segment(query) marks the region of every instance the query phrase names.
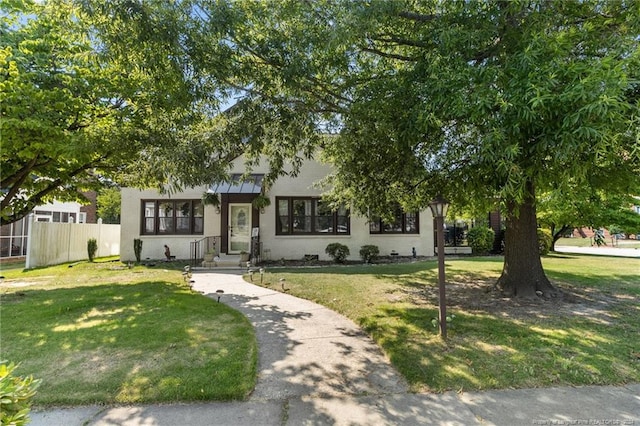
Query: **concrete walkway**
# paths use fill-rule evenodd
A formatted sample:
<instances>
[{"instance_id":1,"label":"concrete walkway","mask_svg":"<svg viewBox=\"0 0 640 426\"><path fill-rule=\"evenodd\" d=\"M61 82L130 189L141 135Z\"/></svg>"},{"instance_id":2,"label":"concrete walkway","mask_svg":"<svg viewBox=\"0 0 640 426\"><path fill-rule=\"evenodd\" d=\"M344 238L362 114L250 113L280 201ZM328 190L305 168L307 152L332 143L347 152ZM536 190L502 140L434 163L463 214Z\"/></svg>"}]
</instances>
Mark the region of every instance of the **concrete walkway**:
<instances>
[{"instance_id":1,"label":"concrete walkway","mask_svg":"<svg viewBox=\"0 0 640 426\"><path fill-rule=\"evenodd\" d=\"M245 314L255 327L259 348L259 374L257 386L247 402L105 407L95 406L32 412L32 425L123 425L130 426L153 425L179 426L226 425L477 425L587 424L640 425L640 384L621 386L509 390L461 393L449 392L442 394L408 394L406 383L373 342L351 321L322 306L280 292L246 283L238 273L195 273L194 289L214 298L218 298L217 290L224 290L220 300Z\"/></svg>"},{"instance_id":2,"label":"concrete walkway","mask_svg":"<svg viewBox=\"0 0 640 426\"><path fill-rule=\"evenodd\" d=\"M564 246L556 246L555 248L558 253L586 254L591 255L606 256L621 257L640 258L640 248L626 248L623 246L613 247L609 246L595 247L586 247Z\"/></svg>"}]
</instances>

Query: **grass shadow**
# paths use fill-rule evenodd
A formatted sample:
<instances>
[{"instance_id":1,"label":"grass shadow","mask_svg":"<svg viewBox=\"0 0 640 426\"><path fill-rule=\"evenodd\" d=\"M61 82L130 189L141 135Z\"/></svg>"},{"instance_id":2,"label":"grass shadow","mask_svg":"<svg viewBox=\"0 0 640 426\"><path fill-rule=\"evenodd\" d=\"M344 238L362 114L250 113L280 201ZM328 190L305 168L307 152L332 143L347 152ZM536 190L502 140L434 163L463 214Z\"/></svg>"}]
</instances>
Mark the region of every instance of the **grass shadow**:
<instances>
[{"instance_id":1,"label":"grass shadow","mask_svg":"<svg viewBox=\"0 0 640 426\"><path fill-rule=\"evenodd\" d=\"M254 297L238 291L234 283L225 288L225 282L219 282L215 277L196 275L195 287L211 298L217 299L218 295L214 289L219 288L224 291L223 301L244 314L251 322L256 330L260 351L259 359L260 371L258 382L251 399L258 400L271 399L275 395L282 398L308 396L329 397L346 394L379 394L391 391L405 391L405 387L385 387L389 383L404 383L394 370L390 369L379 347L351 322L340 315L307 301L285 295L279 295L277 304L273 302L274 291L269 289L259 290ZM209 284L216 281L215 287Z\"/></svg>"},{"instance_id":2,"label":"grass shadow","mask_svg":"<svg viewBox=\"0 0 640 426\"><path fill-rule=\"evenodd\" d=\"M440 339L431 320L438 315L436 263L425 262L421 268L408 269L403 265L396 265L380 274L373 268L360 274L356 281L350 274L318 274L311 278L308 272L291 271L285 278L293 294L308 298L343 313L361 325L382 347L415 390L433 391L566 385L615 384L640 381L637 365L640 345L631 332L640 322L640 309L637 304L639 283L636 262L627 260L616 262L616 270L612 272L611 263L582 256L569 258L545 257L543 261L548 276L575 297L559 300L524 300L504 298L492 285L501 272L503 259L499 257L446 259L446 285L447 311L456 315L449 329L449 339L445 342Z\"/></svg>"},{"instance_id":3,"label":"grass shadow","mask_svg":"<svg viewBox=\"0 0 640 426\"><path fill-rule=\"evenodd\" d=\"M252 329L244 317L225 306L193 293L186 286L165 282L141 282L136 284L107 283L91 287L31 290L25 289L3 296L1 340L4 358L21 362L21 370L43 380L34 401L36 405L176 401L241 399L247 396L255 382L256 344Z\"/></svg>"},{"instance_id":4,"label":"grass shadow","mask_svg":"<svg viewBox=\"0 0 640 426\"><path fill-rule=\"evenodd\" d=\"M454 321L448 325L448 341L440 339L430 320L437 316L437 308L391 308L380 309L378 314L361 321L363 327L383 348L408 381L414 391L427 391L468 390L570 385L603 384L640 380L632 355L638 351L637 343L622 339L618 333L611 334L610 326L585 318L568 328L563 328L560 321L535 322L529 323L486 313L457 312Z\"/></svg>"}]
</instances>

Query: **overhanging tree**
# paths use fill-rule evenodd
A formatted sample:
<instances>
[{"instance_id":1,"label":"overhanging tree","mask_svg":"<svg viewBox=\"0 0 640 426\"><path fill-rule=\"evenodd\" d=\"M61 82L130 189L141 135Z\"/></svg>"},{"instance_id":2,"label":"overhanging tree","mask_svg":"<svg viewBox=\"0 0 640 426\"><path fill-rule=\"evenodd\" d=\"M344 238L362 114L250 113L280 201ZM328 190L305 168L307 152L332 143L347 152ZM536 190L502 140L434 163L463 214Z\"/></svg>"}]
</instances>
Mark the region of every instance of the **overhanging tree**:
<instances>
[{"instance_id":1,"label":"overhanging tree","mask_svg":"<svg viewBox=\"0 0 640 426\"><path fill-rule=\"evenodd\" d=\"M331 181L334 199L350 202L358 211L379 214L397 200L408 208L425 207L431 198L440 193L458 205L502 206L507 223L504 269L498 283L508 295L527 297L540 293L550 296L557 293L543 272L536 241L536 195L550 191L565 192L588 181L591 188L628 195L637 184L639 173L639 121L637 93L640 67L638 5L637 1L419 2L397 0L360 2L212 2L186 1L179 3L190 10L166 35L177 39L164 54L184 58L201 89L218 82L218 89L242 94L252 113L245 115L270 127L256 142L235 144L252 159L263 153L272 158L276 170L304 147L307 153L316 140L308 136L309 125L332 127L337 133L320 144L337 169ZM131 8L123 7L138 22L154 22ZM205 147L212 152L223 146L220 140ZM277 126L289 117L297 126ZM227 137L239 136L241 132L230 132ZM112 4L116 9L130 2Z\"/></svg>"},{"instance_id":2,"label":"overhanging tree","mask_svg":"<svg viewBox=\"0 0 640 426\"><path fill-rule=\"evenodd\" d=\"M150 166L158 165L157 157L176 150L179 134L192 123L200 121L202 98L193 96L187 77L179 65L179 57L156 57L154 67L141 66L148 53L162 50L162 39L128 46L126 50L111 50L104 44L96 31L109 17L88 15L71 1L55 0L43 2L3 2L0 33L0 118L2 145L0 155L2 162L0 185L1 218L3 223L10 223L23 217L36 206L56 199L62 201L83 201L82 191L100 188L109 178L124 183L134 182L140 185L164 186L171 167L159 167L159 171L147 168L140 174L140 160L147 159ZM212 106L211 98L207 98L207 108Z\"/></svg>"},{"instance_id":3,"label":"overhanging tree","mask_svg":"<svg viewBox=\"0 0 640 426\"><path fill-rule=\"evenodd\" d=\"M63 201L82 200L81 191L99 188L111 182L138 187L154 187L167 192L177 191L187 186L203 185L226 179L230 161L247 152L250 166L262 151L269 155L274 166L270 179L282 171L286 159L299 165L317 143L318 138L308 114L299 114L295 105L246 98L224 114L220 114L219 101L237 93L236 76L237 68L226 36L235 17L224 3L208 4L206 9L191 1L162 1L156 2L47 0L46 2L2 2L0 68L1 123L2 128L1 213L3 223L10 223L23 217L36 206L55 199ZM216 20L206 15L215 9Z\"/></svg>"},{"instance_id":4,"label":"overhanging tree","mask_svg":"<svg viewBox=\"0 0 640 426\"><path fill-rule=\"evenodd\" d=\"M386 96L375 97L365 91L364 103L368 115L375 111L386 117L384 121L367 120L363 127L358 115L344 133L354 132L351 144L336 145L334 159L345 158L342 150L361 146L357 139L371 139L383 142L371 148L366 141L366 158L378 153L381 159L376 168L382 168L390 146L405 146L403 159L416 159L414 166L393 167L400 172L386 179L406 196L426 200L436 188L458 203L499 199L506 218L505 262L499 284L507 294L528 297L540 292L552 296L556 292L544 273L538 253L536 233L536 194L540 191L561 191L572 185L590 184L617 193L629 193L637 179L638 105L624 96L638 81L638 28L632 17L637 15L637 3L572 2L446 2L423 10L405 9L396 2L395 18L391 13L388 26L368 38L369 45L381 56L397 55L398 70L386 85ZM358 176L356 159L344 163L338 171L338 181L346 173ZM393 92L403 99L390 101Z\"/></svg>"},{"instance_id":5,"label":"overhanging tree","mask_svg":"<svg viewBox=\"0 0 640 426\"><path fill-rule=\"evenodd\" d=\"M172 135L172 143L145 151L144 161L139 161L122 174L121 183L138 186L156 187L164 191L173 191L227 179L231 161L244 154L249 168L253 167L264 153L269 159L272 171L265 176L265 185L284 172L285 165L293 165L292 173L296 173L302 163L320 143L314 120L304 102L287 102L287 96L262 96L257 89L268 85L272 94L284 89L273 76L278 73L247 59L244 54L253 55L257 52L243 41L262 37L249 25L256 16L250 13L254 6L268 9L281 4L240 2L206 2L195 0L146 2L86 0L74 0L93 21L92 27L109 55L126 59L125 63L137 69L149 70L155 76L164 76L167 66L171 72L162 85L153 87L155 93L163 94L168 90L178 98L181 93L186 99L185 110L190 112L187 122L178 127L170 120L171 127L164 125L166 118L161 116L157 124L164 132ZM219 105L232 106L221 112ZM172 80L178 81L181 86L173 87ZM133 45L138 54L129 54Z\"/></svg>"},{"instance_id":6,"label":"overhanging tree","mask_svg":"<svg viewBox=\"0 0 640 426\"><path fill-rule=\"evenodd\" d=\"M638 3L594 1L570 2L397 2L287 3L250 22L253 32L234 42L243 61L275 85L262 84L260 78L253 79L251 89L268 98L305 103L314 113L335 112L341 123L340 133L326 144L325 151L337 168L333 181L335 198L350 202L361 212L382 210L392 201L401 201L406 207L423 207L439 192L458 204L492 205L498 200L505 214L507 227L504 268L498 283L507 295L527 297L558 294L544 273L538 253L536 195L543 191L567 191L570 186L583 185L619 194L631 194L639 181L638 102L629 94L637 91L640 66ZM249 5L252 17L261 16L256 5Z\"/></svg>"}]
</instances>

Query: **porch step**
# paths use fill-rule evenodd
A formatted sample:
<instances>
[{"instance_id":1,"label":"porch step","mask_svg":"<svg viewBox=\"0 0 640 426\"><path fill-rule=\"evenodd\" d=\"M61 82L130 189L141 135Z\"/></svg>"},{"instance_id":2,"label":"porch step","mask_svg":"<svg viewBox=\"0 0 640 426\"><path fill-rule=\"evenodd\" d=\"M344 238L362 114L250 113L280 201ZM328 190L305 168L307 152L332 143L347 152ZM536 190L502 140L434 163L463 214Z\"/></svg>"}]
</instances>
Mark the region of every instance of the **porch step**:
<instances>
[{"instance_id":1,"label":"porch step","mask_svg":"<svg viewBox=\"0 0 640 426\"><path fill-rule=\"evenodd\" d=\"M200 266L199 264L196 269L246 269L247 267L246 262L241 262L240 259L241 259L240 255L229 255L221 254L216 261L203 261Z\"/></svg>"}]
</instances>

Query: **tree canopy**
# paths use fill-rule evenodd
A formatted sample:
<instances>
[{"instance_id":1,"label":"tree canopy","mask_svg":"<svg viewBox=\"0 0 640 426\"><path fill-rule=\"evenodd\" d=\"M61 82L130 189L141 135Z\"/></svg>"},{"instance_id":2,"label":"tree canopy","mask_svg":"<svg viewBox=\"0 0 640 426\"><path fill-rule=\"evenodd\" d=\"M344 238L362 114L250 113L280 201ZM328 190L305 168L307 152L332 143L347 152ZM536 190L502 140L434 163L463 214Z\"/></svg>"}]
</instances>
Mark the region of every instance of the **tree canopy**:
<instances>
[{"instance_id":1,"label":"tree canopy","mask_svg":"<svg viewBox=\"0 0 640 426\"><path fill-rule=\"evenodd\" d=\"M536 249L537 195L550 192L563 193L582 187L611 194L634 194L640 174L639 124L640 36L640 3L633 1L486 1L399 1L313 2L197 2L197 19L207 30L196 37L236 67L233 76L227 83L255 101L266 104L283 104L314 117L316 124L335 129L336 136L323 141L323 153L337 169L330 180L333 199L348 203L361 212L383 213L391 203L399 201L407 208L424 207L438 193L458 205L500 206L506 217L507 228L504 271L498 283L509 294L527 296L556 293L544 274ZM192 61L205 69L212 55L192 55Z\"/></svg>"},{"instance_id":2,"label":"tree canopy","mask_svg":"<svg viewBox=\"0 0 640 426\"><path fill-rule=\"evenodd\" d=\"M115 187L101 189L97 196L96 200L97 204L97 211L96 211L98 218L102 219L104 224L119 224L121 217L121 193L119 188Z\"/></svg>"},{"instance_id":3,"label":"tree canopy","mask_svg":"<svg viewBox=\"0 0 640 426\"><path fill-rule=\"evenodd\" d=\"M12 3L3 3L0 61L1 71L2 181L2 222L11 222L22 217L36 206L54 199L69 201L80 199L80 191L93 188L100 184L102 170L120 168L140 147L144 125L144 107L136 102L136 93L144 83L144 77L127 75L127 71L116 64L103 62L96 54L82 18L70 4L62 2L51 2L44 5L26 2L15 2L20 8L12 9Z\"/></svg>"},{"instance_id":4,"label":"tree canopy","mask_svg":"<svg viewBox=\"0 0 640 426\"><path fill-rule=\"evenodd\" d=\"M556 241L564 235L572 233L574 228L607 228L611 231L615 228L620 228L623 233L636 235L640 233L640 215L631 208L639 201L632 196L627 194L609 193L602 190L593 190L585 186L574 188L571 193L563 193L556 191L549 191L538 195L538 220L540 225L549 229L553 237L552 251L554 249Z\"/></svg>"},{"instance_id":5,"label":"tree canopy","mask_svg":"<svg viewBox=\"0 0 640 426\"><path fill-rule=\"evenodd\" d=\"M246 151L254 162L259 152L266 151L272 159L274 170L281 169L285 162L296 158L300 164L301 145L318 139L309 115L296 113L295 107L285 104L258 102L248 98L232 107L232 112L220 115L220 101L238 92L233 79L241 72L226 52L231 51L223 38L228 29L216 30L227 21L198 17L198 13L210 13L219 6L199 7L195 1L149 3L57 0L37 1L2 2L0 67L2 78L0 82L2 139L1 214L3 223L18 220L38 205L54 199L63 201L82 200L81 192L115 182L122 185L157 188L169 192L226 178L230 161Z\"/></svg>"},{"instance_id":6,"label":"tree canopy","mask_svg":"<svg viewBox=\"0 0 640 426\"><path fill-rule=\"evenodd\" d=\"M443 195L456 205L477 208L500 207L506 216L507 228L504 269L499 284L509 295L555 294L541 267L536 240L538 194L569 194L575 188L589 188L613 196L637 191L640 172L640 20L640 4L635 1L420 1L252 1L248 2L187 0L150 2L78 0L83 19L69 21L69 29L82 24L83 43L67 44L73 53L90 44L105 61L98 69L104 90L90 99L101 101L89 111L120 112L106 116L117 126L98 126L94 133L108 141L127 140L136 150L119 152L130 160L134 151L144 159L119 170L120 180L178 188L223 177L229 159L244 153L250 168L264 154L272 167L271 180L290 162L296 164L319 148L336 169L328 181L331 198L368 214L384 215L391 204L399 202L407 209L424 208L435 195ZM226 114L217 114L218 101L239 97L241 101ZM89 141L86 130L76 133L67 130L76 140ZM131 89L122 97L109 94L123 87ZM43 75L70 74L49 68ZM11 41L26 32L9 31ZM73 125L75 115L67 111L66 121ZM318 130L333 134L329 137L318 138ZM130 117L121 111L136 111Z\"/></svg>"}]
</instances>

